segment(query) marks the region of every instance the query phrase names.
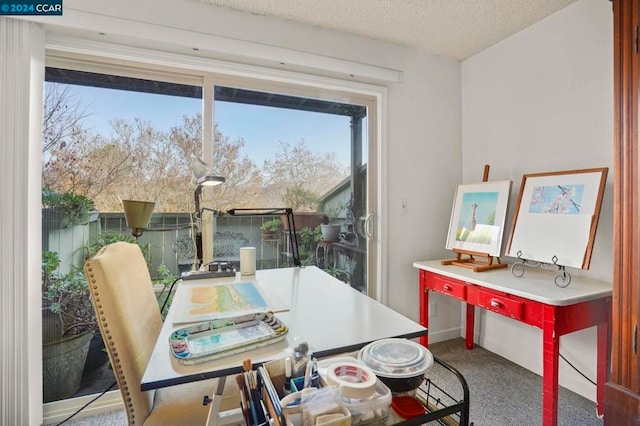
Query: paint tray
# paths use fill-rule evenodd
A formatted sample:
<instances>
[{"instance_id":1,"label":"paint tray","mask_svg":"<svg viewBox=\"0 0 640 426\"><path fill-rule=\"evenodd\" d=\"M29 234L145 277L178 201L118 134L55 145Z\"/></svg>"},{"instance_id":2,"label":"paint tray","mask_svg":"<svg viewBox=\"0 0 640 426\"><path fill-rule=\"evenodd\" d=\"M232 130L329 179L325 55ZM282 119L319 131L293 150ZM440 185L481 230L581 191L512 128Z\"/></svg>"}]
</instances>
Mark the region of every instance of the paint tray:
<instances>
[{"instance_id":1,"label":"paint tray","mask_svg":"<svg viewBox=\"0 0 640 426\"><path fill-rule=\"evenodd\" d=\"M175 330L170 337L170 345L172 354L183 364L193 364L227 356L275 343L283 339L288 331L288 327L270 312L262 312L233 317L217 319L196 324Z\"/></svg>"}]
</instances>

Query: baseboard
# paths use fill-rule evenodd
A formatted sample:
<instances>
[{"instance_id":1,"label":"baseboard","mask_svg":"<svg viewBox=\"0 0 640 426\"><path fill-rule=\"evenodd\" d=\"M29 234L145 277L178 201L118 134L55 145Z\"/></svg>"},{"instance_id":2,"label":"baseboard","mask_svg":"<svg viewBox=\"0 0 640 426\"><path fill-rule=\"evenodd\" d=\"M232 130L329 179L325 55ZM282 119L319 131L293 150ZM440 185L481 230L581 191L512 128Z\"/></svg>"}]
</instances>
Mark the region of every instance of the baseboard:
<instances>
[{"instance_id":1,"label":"baseboard","mask_svg":"<svg viewBox=\"0 0 640 426\"><path fill-rule=\"evenodd\" d=\"M457 327L449 329L433 332L429 329L428 338L429 344L455 339L461 337L461 327Z\"/></svg>"},{"instance_id":2,"label":"baseboard","mask_svg":"<svg viewBox=\"0 0 640 426\"><path fill-rule=\"evenodd\" d=\"M85 396L47 403L43 404L43 424L56 424L64 420L98 395L88 395ZM75 419L124 409L121 394L119 390L114 390L106 393L81 411L73 418Z\"/></svg>"}]
</instances>

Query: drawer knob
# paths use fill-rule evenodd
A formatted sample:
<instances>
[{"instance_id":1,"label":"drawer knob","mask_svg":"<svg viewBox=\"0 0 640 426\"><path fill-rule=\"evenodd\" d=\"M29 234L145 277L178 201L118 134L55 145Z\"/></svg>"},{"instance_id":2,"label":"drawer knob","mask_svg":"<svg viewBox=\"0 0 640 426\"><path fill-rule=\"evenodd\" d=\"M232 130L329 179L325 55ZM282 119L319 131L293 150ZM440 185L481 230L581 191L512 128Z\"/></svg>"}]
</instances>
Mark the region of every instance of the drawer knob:
<instances>
[{"instance_id":1,"label":"drawer knob","mask_svg":"<svg viewBox=\"0 0 640 426\"><path fill-rule=\"evenodd\" d=\"M500 308L502 307L502 303L499 301L495 299L493 299L490 301L490 305L495 308Z\"/></svg>"},{"instance_id":2,"label":"drawer knob","mask_svg":"<svg viewBox=\"0 0 640 426\"><path fill-rule=\"evenodd\" d=\"M445 284L443 287L444 290L447 291L451 291L452 289L452 287L448 285Z\"/></svg>"}]
</instances>

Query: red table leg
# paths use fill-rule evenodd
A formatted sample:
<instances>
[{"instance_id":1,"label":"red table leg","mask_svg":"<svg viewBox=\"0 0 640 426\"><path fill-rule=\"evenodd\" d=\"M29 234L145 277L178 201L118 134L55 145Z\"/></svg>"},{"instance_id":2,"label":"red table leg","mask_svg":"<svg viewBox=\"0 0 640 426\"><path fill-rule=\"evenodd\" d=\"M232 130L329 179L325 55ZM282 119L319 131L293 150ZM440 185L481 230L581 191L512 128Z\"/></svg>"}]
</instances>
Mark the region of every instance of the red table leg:
<instances>
[{"instance_id":1,"label":"red table leg","mask_svg":"<svg viewBox=\"0 0 640 426\"><path fill-rule=\"evenodd\" d=\"M465 337L466 345L466 349L470 350L474 348L474 320L475 306L468 303L466 305L466 333Z\"/></svg>"},{"instance_id":2,"label":"red table leg","mask_svg":"<svg viewBox=\"0 0 640 426\"><path fill-rule=\"evenodd\" d=\"M608 323L597 325L597 353L596 394L596 401L597 415L602 418L604 415L604 385L607 380L607 367L609 363L608 341L609 335L609 324Z\"/></svg>"},{"instance_id":3,"label":"red table leg","mask_svg":"<svg viewBox=\"0 0 640 426\"><path fill-rule=\"evenodd\" d=\"M559 336L555 328L555 306L544 305L543 322L543 387L542 391L543 403L543 426L557 426L558 394L559 351Z\"/></svg>"},{"instance_id":4,"label":"red table leg","mask_svg":"<svg viewBox=\"0 0 640 426\"><path fill-rule=\"evenodd\" d=\"M419 320L420 324L428 328L429 308L429 292L424 282L425 281L423 277L421 272L420 286L419 315ZM428 334L419 338L420 342L423 346L428 347Z\"/></svg>"}]
</instances>

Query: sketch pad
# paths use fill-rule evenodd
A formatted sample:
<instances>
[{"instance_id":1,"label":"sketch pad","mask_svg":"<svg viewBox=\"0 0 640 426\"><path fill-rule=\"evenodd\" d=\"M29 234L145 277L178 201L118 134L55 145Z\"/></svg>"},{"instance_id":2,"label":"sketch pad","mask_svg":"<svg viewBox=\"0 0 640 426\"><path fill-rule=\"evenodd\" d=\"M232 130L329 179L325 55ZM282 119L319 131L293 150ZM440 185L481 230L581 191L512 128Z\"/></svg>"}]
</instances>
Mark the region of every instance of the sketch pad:
<instances>
[{"instance_id":1,"label":"sketch pad","mask_svg":"<svg viewBox=\"0 0 640 426\"><path fill-rule=\"evenodd\" d=\"M254 282L232 282L234 283L193 285L185 286L176 296L174 303L178 308L173 318L173 324L196 322L242 315L273 310L273 305Z\"/></svg>"}]
</instances>

